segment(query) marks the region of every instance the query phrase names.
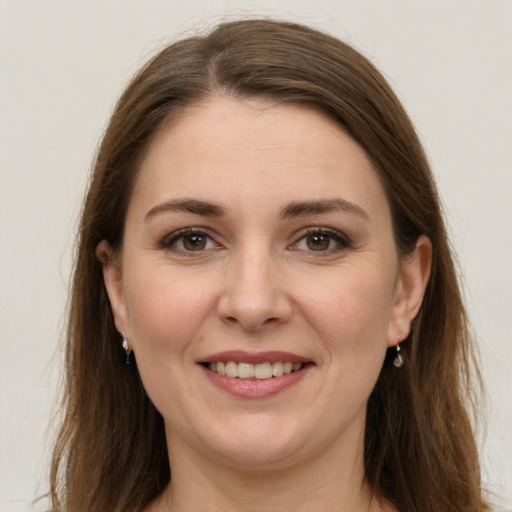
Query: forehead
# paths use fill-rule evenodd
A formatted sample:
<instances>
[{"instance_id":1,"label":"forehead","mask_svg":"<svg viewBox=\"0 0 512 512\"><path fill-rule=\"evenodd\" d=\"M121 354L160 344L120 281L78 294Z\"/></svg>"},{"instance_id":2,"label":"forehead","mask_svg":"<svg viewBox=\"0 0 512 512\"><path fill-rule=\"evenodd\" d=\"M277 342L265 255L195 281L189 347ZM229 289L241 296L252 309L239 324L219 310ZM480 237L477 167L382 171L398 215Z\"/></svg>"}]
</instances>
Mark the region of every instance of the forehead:
<instances>
[{"instance_id":1,"label":"forehead","mask_svg":"<svg viewBox=\"0 0 512 512\"><path fill-rule=\"evenodd\" d=\"M150 147L141 168L132 199L146 204L169 200L174 196L198 198L243 207L251 200L260 201L260 206L272 207L272 199L275 203L318 199L340 195L350 200L370 206L379 200L386 210L387 204L378 176L368 155L340 125L321 112L307 106L295 104L278 104L259 99L242 100L223 97L215 97L189 108L159 132Z\"/></svg>"}]
</instances>

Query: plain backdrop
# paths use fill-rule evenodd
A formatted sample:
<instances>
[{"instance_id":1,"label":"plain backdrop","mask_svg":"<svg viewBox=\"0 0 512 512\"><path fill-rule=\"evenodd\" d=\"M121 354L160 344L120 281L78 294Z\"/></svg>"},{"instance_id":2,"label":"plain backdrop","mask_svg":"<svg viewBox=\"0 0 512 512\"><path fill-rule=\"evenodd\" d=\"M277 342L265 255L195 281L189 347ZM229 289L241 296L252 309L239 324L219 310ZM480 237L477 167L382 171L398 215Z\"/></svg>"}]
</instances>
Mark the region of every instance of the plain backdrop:
<instances>
[{"instance_id":1,"label":"plain backdrop","mask_svg":"<svg viewBox=\"0 0 512 512\"><path fill-rule=\"evenodd\" d=\"M435 170L463 276L470 315L478 336L488 394L486 435L481 437L485 484L500 497L512 501L512 205L512 57L512 0L275 0L271 1L171 0L0 0L0 483L0 512L32 510L31 500L47 491L48 458L54 429L48 427L55 408L62 355L60 345L76 220L92 157L115 100L134 71L162 45L174 39L206 29L221 19L266 15L308 23L352 43L379 66L405 104L421 136ZM43 500L34 509L45 510Z\"/></svg>"}]
</instances>

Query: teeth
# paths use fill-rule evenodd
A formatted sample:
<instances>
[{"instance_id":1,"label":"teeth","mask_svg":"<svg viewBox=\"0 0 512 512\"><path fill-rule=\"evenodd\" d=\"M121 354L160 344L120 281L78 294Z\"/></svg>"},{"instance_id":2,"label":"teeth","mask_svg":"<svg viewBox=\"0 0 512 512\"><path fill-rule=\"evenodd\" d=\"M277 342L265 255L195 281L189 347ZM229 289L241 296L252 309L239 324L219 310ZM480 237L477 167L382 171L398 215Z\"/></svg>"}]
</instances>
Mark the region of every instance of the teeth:
<instances>
[{"instance_id":1,"label":"teeth","mask_svg":"<svg viewBox=\"0 0 512 512\"><path fill-rule=\"evenodd\" d=\"M238 377L238 364L232 361L230 361L226 363L225 368L225 373L228 377L235 378L233 377Z\"/></svg>"},{"instance_id":2,"label":"teeth","mask_svg":"<svg viewBox=\"0 0 512 512\"><path fill-rule=\"evenodd\" d=\"M252 364L240 362L239 364L238 362L238 377L243 379L246 378L253 378L255 375L255 366Z\"/></svg>"},{"instance_id":3,"label":"teeth","mask_svg":"<svg viewBox=\"0 0 512 512\"><path fill-rule=\"evenodd\" d=\"M272 368L272 373L274 377L278 377L283 375L283 363L279 361L280 362L277 362L273 363Z\"/></svg>"},{"instance_id":4,"label":"teeth","mask_svg":"<svg viewBox=\"0 0 512 512\"><path fill-rule=\"evenodd\" d=\"M241 362L228 361L224 362L209 363L208 368L214 372L232 378L265 380L298 371L303 367L303 363L297 363L277 361L273 363L268 362L256 364Z\"/></svg>"},{"instance_id":5,"label":"teeth","mask_svg":"<svg viewBox=\"0 0 512 512\"><path fill-rule=\"evenodd\" d=\"M270 363L263 363L259 364L256 364L254 374L257 379L262 379L260 380L268 379L272 378L272 364Z\"/></svg>"}]
</instances>

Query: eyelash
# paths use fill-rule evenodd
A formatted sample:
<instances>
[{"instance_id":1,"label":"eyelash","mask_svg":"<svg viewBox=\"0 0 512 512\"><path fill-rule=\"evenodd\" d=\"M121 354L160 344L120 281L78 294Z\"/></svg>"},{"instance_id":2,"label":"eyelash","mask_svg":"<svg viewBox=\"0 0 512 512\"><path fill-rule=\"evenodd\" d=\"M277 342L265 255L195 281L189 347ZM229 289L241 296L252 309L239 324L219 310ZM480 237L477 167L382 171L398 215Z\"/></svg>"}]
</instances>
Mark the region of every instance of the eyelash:
<instances>
[{"instance_id":1,"label":"eyelash","mask_svg":"<svg viewBox=\"0 0 512 512\"><path fill-rule=\"evenodd\" d=\"M182 254L190 255L192 256L194 252L203 252L204 250L193 251L174 247L172 246L181 240L183 241L186 237L196 236L206 238L206 243L210 242L214 242L217 249L219 246L208 233L200 229L196 228L188 227L174 232L166 236L159 245L159 249L173 249L178 252Z\"/></svg>"},{"instance_id":2,"label":"eyelash","mask_svg":"<svg viewBox=\"0 0 512 512\"><path fill-rule=\"evenodd\" d=\"M297 233L297 240L289 247L296 250L303 250L312 253L318 253L319 256L327 256L350 248L352 244L349 238L345 235L334 229L322 227L308 227ZM309 249L300 249L297 247L300 242L308 240L306 239L313 236L328 237L329 242L334 241L337 246L333 248L329 247L324 250L316 251Z\"/></svg>"},{"instance_id":3,"label":"eyelash","mask_svg":"<svg viewBox=\"0 0 512 512\"><path fill-rule=\"evenodd\" d=\"M349 238L345 235L336 230L323 227L308 227L295 234L296 241L288 247L292 250L300 250L312 253L318 253L319 256L324 255L330 255L350 248L352 244ZM188 237L196 236L204 238L206 244L213 242L218 249L220 247L210 234L199 228L188 227L174 232L166 236L159 244L160 249L174 250L177 252L191 256L195 253L200 253L212 248L206 248L195 251L182 248L173 247L177 242L185 240ZM307 242L307 238L312 236L327 237L329 242L329 247L325 249L317 251L310 249L302 249L297 246L303 241ZM332 240L338 245L333 248L330 247Z\"/></svg>"}]
</instances>

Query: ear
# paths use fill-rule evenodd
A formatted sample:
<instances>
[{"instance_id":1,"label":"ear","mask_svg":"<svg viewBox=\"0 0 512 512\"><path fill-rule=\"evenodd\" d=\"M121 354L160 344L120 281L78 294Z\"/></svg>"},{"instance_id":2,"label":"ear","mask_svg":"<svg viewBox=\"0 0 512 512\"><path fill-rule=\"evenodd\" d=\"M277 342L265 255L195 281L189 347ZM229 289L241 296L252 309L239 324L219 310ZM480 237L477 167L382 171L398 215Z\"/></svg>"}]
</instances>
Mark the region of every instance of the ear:
<instances>
[{"instance_id":1,"label":"ear","mask_svg":"<svg viewBox=\"0 0 512 512\"><path fill-rule=\"evenodd\" d=\"M104 282L110 302L116 327L119 332L124 332L129 336L127 329L129 324L127 311L123 288L121 266L120 267L119 257L114 254L114 250L106 240L102 240L96 248L96 255L102 264L103 276Z\"/></svg>"},{"instance_id":2,"label":"ear","mask_svg":"<svg viewBox=\"0 0 512 512\"><path fill-rule=\"evenodd\" d=\"M418 239L412 253L404 257L400 265L399 271L395 288L393 307L388 335L388 346L393 346L407 337L410 331L411 322L417 314L421 306L430 275L432 256L432 245L430 239L422 234Z\"/></svg>"}]
</instances>

